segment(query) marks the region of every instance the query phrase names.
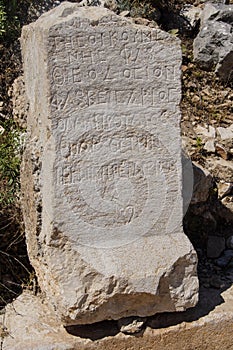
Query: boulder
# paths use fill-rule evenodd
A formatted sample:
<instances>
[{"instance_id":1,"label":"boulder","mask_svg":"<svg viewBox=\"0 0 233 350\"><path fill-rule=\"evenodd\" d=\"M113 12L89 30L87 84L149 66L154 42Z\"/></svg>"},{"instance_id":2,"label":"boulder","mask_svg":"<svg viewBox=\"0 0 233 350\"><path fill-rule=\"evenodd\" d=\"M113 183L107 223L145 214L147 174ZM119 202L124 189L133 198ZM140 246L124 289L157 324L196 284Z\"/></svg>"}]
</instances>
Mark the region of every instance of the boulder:
<instances>
[{"instance_id":1,"label":"boulder","mask_svg":"<svg viewBox=\"0 0 233 350\"><path fill-rule=\"evenodd\" d=\"M205 7L201 16L201 24L200 31L194 41L194 58L197 63L205 69L209 70L213 68L222 80L227 81L232 80L233 58L233 45L232 36L233 14L233 5L207 4Z\"/></svg>"}]
</instances>

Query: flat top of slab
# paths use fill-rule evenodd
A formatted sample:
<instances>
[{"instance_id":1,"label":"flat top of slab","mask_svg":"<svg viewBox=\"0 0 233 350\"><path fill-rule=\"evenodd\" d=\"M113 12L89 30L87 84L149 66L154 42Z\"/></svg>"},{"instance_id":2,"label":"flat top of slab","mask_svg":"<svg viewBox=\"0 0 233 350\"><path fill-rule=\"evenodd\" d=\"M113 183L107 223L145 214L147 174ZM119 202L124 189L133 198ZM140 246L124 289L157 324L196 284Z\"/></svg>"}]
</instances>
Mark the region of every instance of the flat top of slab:
<instances>
[{"instance_id":1,"label":"flat top of slab","mask_svg":"<svg viewBox=\"0 0 233 350\"><path fill-rule=\"evenodd\" d=\"M135 24L132 20L118 15L104 7L86 6L81 6L77 3L63 2L62 4L55 8L47 12L41 16L34 22L28 25L23 27L23 33L25 30L25 28L36 27L36 26L41 27L42 30L46 30L55 25L63 23L78 18L84 20L88 20L92 26L100 25L99 21L103 20L103 18L106 18L106 22L116 22L117 26L129 26L133 28L142 28L148 32L155 31L160 33L159 40L166 40L171 41L180 45L180 39L160 29L142 25L140 24Z\"/></svg>"}]
</instances>

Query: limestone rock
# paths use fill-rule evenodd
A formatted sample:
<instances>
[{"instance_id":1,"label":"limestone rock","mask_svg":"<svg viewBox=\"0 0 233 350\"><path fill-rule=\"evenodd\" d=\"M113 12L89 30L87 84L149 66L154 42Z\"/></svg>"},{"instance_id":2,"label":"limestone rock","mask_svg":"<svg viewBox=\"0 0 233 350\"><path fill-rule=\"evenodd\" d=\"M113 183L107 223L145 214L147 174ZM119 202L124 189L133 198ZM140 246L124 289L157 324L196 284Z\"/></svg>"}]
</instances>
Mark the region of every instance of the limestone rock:
<instances>
[{"instance_id":1,"label":"limestone rock","mask_svg":"<svg viewBox=\"0 0 233 350\"><path fill-rule=\"evenodd\" d=\"M218 127L217 130L218 134L219 134L222 141L228 141L228 140L232 141L233 139L233 125L230 125L230 126L226 128L224 127Z\"/></svg>"},{"instance_id":2,"label":"limestone rock","mask_svg":"<svg viewBox=\"0 0 233 350\"><path fill-rule=\"evenodd\" d=\"M185 5L179 14L183 17L189 22L190 26L194 29L198 24L200 20L201 12L202 14L202 9L199 7L198 7L191 5Z\"/></svg>"},{"instance_id":3,"label":"limestone rock","mask_svg":"<svg viewBox=\"0 0 233 350\"><path fill-rule=\"evenodd\" d=\"M216 22L215 21L204 25L202 29L194 41L194 57L195 61L199 63L203 68L210 69L216 66L220 59L220 55L223 57L224 53L220 53L218 44L217 46L217 41L222 43L221 49L223 46L226 57L231 49L230 36L231 38L231 27L228 23Z\"/></svg>"},{"instance_id":4,"label":"limestone rock","mask_svg":"<svg viewBox=\"0 0 233 350\"><path fill-rule=\"evenodd\" d=\"M213 139L209 139L211 140L206 141L204 147L205 150L210 153L215 153L215 143Z\"/></svg>"},{"instance_id":5,"label":"limestone rock","mask_svg":"<svg viewBox=\"0 0 233 350\"><path fill-rule=\"evenodd\" d=\"M59 319L49 305L40 297L35 297L29 292L25 291L22 295L15 300L13 304L8 304L4 314L0 318L4 327L6 335L2 340L2 350L55 350L74 350L75 339L67 334L63 326L59 323Z\"/></svg>"},{"instance_id":6,"label":"limestone rock","mask_svg":"<svg viewBox=\"0 0 233 350\"><path fill-rule=\"evenodd\" d=\"M196 253L182 229L182 176L179 121L180 117L179 105L181 94L180 70L181 60L180 43L178 39L158 29L136 25L104 8L96 7L81 7L77 4L63 3L57 8L42 16L35 22L24 28L21 39L26 93L30 104L28 122L28 134L21 174L23 208L29 257L36 271L41 289L65 325L85 324L131 316L147 316L158 312L184 310L195 305L198 298L198 280L196 274Z\"/></svg>"},{"instance_id":7,"label":"limestone rock","mask_svg":"<svg viewBox=\"0 0 233 350\"><path fill-rule=\"evenodd\" d=\"M124 318L119 320L118 323L119 330L123 333L128 334L132 334L139 333L143 328L145 324L146 320L146 318L140 318L131 317L127 318Z\"/></svg>"},{"instance_id":8,"label":"limestone rock","mask_svg":"<svg viewBox=\"0 0 233 350\"><path fill-rule=\"evenodd\" d=\"M216 144L215 149L216 147L216 153L224 159L227 160L228 158L228 153L226 149L226 148L219 144Z\"/></svg>"},{"instance_id":9,"label":"limestone rock","mask_svg":"<svg viewBox=\"0 0 233 350\"><path fill-rule=\"evenodd\" d=\"M226 196L232 193L233 191L233 183L231 183L219 182L218 185L218 194L220 199L221 199Z\"/></svg>"},{"instance_id":10,"label":"limestone rock","mask_svg":"<svg viewBox=\"0 0 233 350\"><path fill-rule=\"evenodd\" d=\"M228 82L232 81L233 79L233 63L232 65L233 59L233 45L231 45L230 48L226 49L227 50L222 51L219 57L219 61L216 67L215 71L221 79L222 80Z\"/></svg>"},{"instance_id":11,"label":"limestone rock","mask_svg":"<svg viewBox=\"0 0 233 350\"><path fill-rule=\"evenodd\" d=\"M202 29L204 25L205 25L208 20L213 20L219 12L218 4L217 6L216 3L212 2L208 2L204 7L204 8L201 13L200 18L201 22L200 23L200 29Z\"/></svg>"},{"instance_id":12,"label":"limestone rock","mask_svg":"<svg viewBox=\"0 0 233 350\"><path fill-rule=\"evenodd\" d=\"M113 11L117 10L117 1L115 0L83 0L78 4L81 6L98 6L105 7Z\"/></svg>"},{"instance_id":13,"label":"limestone rock","mask_svg":"<svg viewBox=\"0 0 233 350\"><path fill-rule=\"evenodd\" d=\"M216 132L214 127L210 125L209 124L207 128L200 126L202 125L197 125L197 127L195 129L196 134L205 140L214 139L216 135Z\"/></svg>"},{"instance_id":14,"label":"limestone rock","mask_svg":"<svg viewBox=\"0 0 233 350\"><path fill-rule=\"evenodd\" d=\"M193 162L194 183L193 190L193 194L191 202L191 204L195 204L207 201L209 197L211 188L213 188L214 183L213 178L209 172L197 163Z\"/></svg>"},{"instance_id":15,"label":"limestone rock","mask_svg":"<svg viewBox=\"0 0 233 350\"><path fill-rule=\"evenodd\" d=\"M214 67L216 71L222 80L229 81L233 79L232 71L233 67L233 49L232 36L233 14L233 5L221 5L207 4L201 16L201 29L194 41L194 58L204 69L211 69Z\"/></svg>"},{"instance_id":16,"label":"limestone rock","mask_svg":"<svg viewBox=\"0 0 233 350\"><path fill-rule=\"evenodd\" d=\"M226 160L222 158L216 159L218 158L213 158L210 157L206 158L206 167L211 174L220 180L222 180L225 182L232 182L233 164L233 162L230 160Z\"/></svg>"}]
</instances>

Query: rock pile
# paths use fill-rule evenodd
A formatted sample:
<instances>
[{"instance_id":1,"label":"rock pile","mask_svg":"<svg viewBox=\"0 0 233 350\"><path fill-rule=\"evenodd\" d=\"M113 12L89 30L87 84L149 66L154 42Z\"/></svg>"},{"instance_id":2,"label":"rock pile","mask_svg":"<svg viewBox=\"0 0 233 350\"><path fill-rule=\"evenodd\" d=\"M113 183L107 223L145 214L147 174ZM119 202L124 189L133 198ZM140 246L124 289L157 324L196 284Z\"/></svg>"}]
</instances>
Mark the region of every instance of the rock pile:
<instances>
[{"instance_id":1,"label":"rock pile","mask_svg":"<svg viewBox=\"0 0 233 350\"><path fill-rule=\"evenodd\" d=\"M223 5L207 3L200 17L201 21L200 31L195 40L194 41L194 58L201 66L207 69L215 68L215 72L219 75L222 80L227 81L233 80L233 43L232 39L233 21L233 5Z\"/></svg>"}]
</instances>

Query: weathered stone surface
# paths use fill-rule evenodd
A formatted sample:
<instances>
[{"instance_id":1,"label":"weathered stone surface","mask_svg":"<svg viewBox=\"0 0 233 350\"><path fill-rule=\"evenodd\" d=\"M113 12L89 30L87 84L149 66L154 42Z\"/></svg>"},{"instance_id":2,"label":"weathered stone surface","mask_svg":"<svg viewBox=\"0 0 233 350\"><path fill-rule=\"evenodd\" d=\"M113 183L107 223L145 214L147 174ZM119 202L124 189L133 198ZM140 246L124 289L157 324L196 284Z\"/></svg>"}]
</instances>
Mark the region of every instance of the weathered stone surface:
<instances>
[{"instance_id":1,"label":"weathered stone surface","mask_svg":"<svg viewBox=\"0 0 233 350\"><path fill-rule=\"evenodd\" d=\"M196 7L192 5L188 4L186 4L182 9L180 13L181 16L184 17L191 27L192 28L194 29L198 24L200 20L200 16L202 12L202 11L200 7Z\"/></svg>"},{"instance_id":2,"label":"weathered stone surface","mask_svg":"<svg viewBox=\"0 0 233 350\"><path fill-rule=\"evenodd\" d=\"M193 195L191 200L191 204L195 204L207 201L209 197L211 189L213 188L214 183L213 178L209 172L200 165L195 162L193 162L193 172L194 178L193 191Z\"/></svg>"},{"instance_id":3,"label":"weathered stone surface","mask_svg":"<svg viewBox=\"0 0 233 350\"><path fill-rule=\"evenodd\" d=\"M210 139L214 139L216 136L216 132L214 127L210 125L208 125L208 128L202 127L201 125L197 125L197 127L195 129L195 133L199 136L205 141Z\"/></svg>"},{"instance_id":4,"label":"weathered stone surface","mask_svg":"<svg viewBox=\"0 0 233 350\"><path fill-rule=\"evenodd\" d=\"M229 159L228 158L228 153L225 147L224 147L220 144L216 144L215 149L216 147L216 153L225 160Z\"/></svg>"},{"instance_id":5,"label":"weathered stone surface","mask_svg":"<svg viewBox=\"0 0 233 350\"><path fill-rule=\"evenodd\" d=\"M225 141L229 141L233 142L232 139L233 141L233 125L230 125L230 126L226 128L222 127L218 127L217 130L217 131L220 136L221 140Z\"/></svg>"},{"instance_id":6,"label":"weathered stone surface","mask_svg":"<svg viewBox=\"0 0 233 350\"><path fill-rule=\"evenodd\" d=\"M59 320L54 316L46 302L26 292L11 304L7 306L5 315L0 315L0 324L2 323L6 335L2 340L2 350L114 350L127 350L131 349L138 350L175 350L180 349L184 350L203 349L207 350L232 349L232 338L233 326L232 322L233 314L233 288L229 289L217 297L213 290L208 291L205 287L205 294L203 300L199 306L184 313L159 315L151 318L147 323L147 327L143 333L138 336L130 336L119 332L115 324L108 326L90 325L88 333L81 330L74 331L70 334L59 324ZM212 302L219 306L208 306Z\"/></svg>"},{"instance_id":7,"label":"weathered stone surface","mask_svg":"<svg viewBox=\"0 0 233 350\"><path fill-rule=\"evenodd\" d=\"M232 182L233 165L233 161L231 160L225 160L222 158L216 158L218 159L209 157L207 158L206 159L206 166L211 174L215 177L226 182Z\"/></svg>"},{"instance_id":8,"label":"weathered stone surface","mask_svg":"<svg viewBox=\"0 0 233 350\"><path fill-rule=\"evenodd\" d=\"M24 63L24 71L26 91L30 104L28 123L28 140L22 167L22 199L29 255L37 274L40 286L64 324L84 324L130 316L148 316L157 312L183 310L193 306L197 303L198 283L196 272L196 255L182 228L181 167L180 133L179 124L180 117L179 104L181 94L180 77L181 53L179 40L160 30L136 25L104 8L80 7L76 4L65 3L44 15L36 22L24 28L21 41Z\"/></svg>"},{"instance_id":9,"label":"weathered stone surface","mask_svg":"<svg viewBox=\"0 0 233 350\"><path fill-rule=\"evenodd\" d=\"M214 68L222 80L231 81L233 78L232 72L233 68L233 47L232 36L233 14L233 5L222 5L209 3L205 7L201 16L201 29L194 41L194 58L203 68L210 69Z\"/></svg>"},{"instance_id":10,"label":"weathered stone surface","mask_svg":"<svg viewBox=\"0 0 233 350\"><path fill-rule=\"evenodd\" d=\"M221 199L226 196L232 193L233 191L233 183L219 182L218 187L218 195L220 199Z\"/></svg>"},{"instance_id":11,"label":"weathered stone surface","mask_svg":"<svg viewBox=\"0 0 233 350\"><path fill-rule=\"evenodd\" d=\"M13 109L13 115L14 119L19 126L23 128L26 128L27 124L28 104L28 100L27 102L26 97L24 83L23 76L19 76L14 82L11 89L9 93L12 99Z\"/></svg>"},{"instance_id":12,"label":"weathered stone surface","mask_svg":"<svg viewBox=\"0 0 233 350\"><path fill-rule=\"evenodd\" d=\"M209 139L211 140L206 141L204 146L204 150L205 150L209 153L215 153L215 143L213 139Z\"/></svg>"},{"instance_id":13,"label":"weathered stone surface","mask_svg":"<svg viewBox=\"0 0 233 350\"><path fill-rule=\"evenodd\" d=\"M119 320L117 324L119 329L122 333L129 334L133 334L141 332L144 327L147 320L146 318L142 318L138 317L137 318L133 317L127 317L129 318L124 318Z\"/></svg>"}]
</instances>

